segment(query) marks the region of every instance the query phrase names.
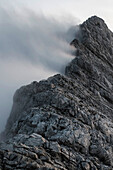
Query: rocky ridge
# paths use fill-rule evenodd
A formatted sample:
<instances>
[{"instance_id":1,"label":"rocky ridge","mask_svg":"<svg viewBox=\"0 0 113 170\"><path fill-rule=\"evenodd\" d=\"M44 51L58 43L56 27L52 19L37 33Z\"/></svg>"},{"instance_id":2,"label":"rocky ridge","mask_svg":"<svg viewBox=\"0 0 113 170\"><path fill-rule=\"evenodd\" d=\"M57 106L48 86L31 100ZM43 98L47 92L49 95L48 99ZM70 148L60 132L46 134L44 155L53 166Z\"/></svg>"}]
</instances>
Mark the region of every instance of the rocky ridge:
<instances>
[{"instance_id":1,"label":"rocky ridge","mask_svg":"<svg viewBox=\"0 0 113 170\"><path fill-rule=\"evenodd\" d=\"M5 170L12 169L22 169L59 170L109 170L113 170L113 33L108 28L104 21L96 16L93 16L80 25L79 33L80 37L74 39L71 43L76 49L76 56L69 65L65 68L65 75L58 74L43 81L30 83L30 85L24 86L17 90L14 96L14 100L12 110L9 118L7 122L6 128L2 135L4 141L0 143L0 168Z\"/></svg>"}]
</instances>

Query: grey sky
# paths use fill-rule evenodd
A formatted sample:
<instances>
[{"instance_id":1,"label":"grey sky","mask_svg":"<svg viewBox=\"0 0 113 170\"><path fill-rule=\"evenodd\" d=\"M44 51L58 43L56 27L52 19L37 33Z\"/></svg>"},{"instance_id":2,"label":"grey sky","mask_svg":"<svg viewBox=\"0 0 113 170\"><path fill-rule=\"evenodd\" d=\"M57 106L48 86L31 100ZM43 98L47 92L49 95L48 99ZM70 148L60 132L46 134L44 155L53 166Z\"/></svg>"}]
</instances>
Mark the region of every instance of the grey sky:
<instances>
[{"instance_id":1,"label":"grey sky","mask_svg":"<svg viewBox=\"0 0 113 170\"><path fill-rule=\"evenodd\" d=\"M93 15L97 15L103 18L107 23L109 27L113 30L113 24L112 20L113 16L113 0L31 0L3 0L0 3L6 7L11 8L12 4L16 4L18 9L22 8L26 8L28 7L36 11L37 12L41 12L45 14L46 15L56 15L57 17L61 17L59 16L64 15L65 17L65 13L72 15L80 20L81 22L85 20L89 17Z\"/></svg>"}]
</instances>

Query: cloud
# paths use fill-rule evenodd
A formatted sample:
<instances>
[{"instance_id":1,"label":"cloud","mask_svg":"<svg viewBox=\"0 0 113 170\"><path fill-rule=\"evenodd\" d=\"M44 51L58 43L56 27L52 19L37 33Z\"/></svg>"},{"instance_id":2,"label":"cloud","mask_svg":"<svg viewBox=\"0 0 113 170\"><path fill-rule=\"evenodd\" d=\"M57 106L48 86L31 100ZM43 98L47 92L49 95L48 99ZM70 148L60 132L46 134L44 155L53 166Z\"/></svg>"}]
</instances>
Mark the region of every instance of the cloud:
<instances>
[{"instance_id":1,"label":"cloud","mask_svg":"<svg viewBox=\"0 0 113 170\"><path fill-rule=\"evenodd\" d=\"M11 10L0 8L0 79L1 77L0 84L0 131L4 128L5 124L11 109L12 102L12 98L14 91L22 85L29 83L34 80L38 81L46 78L56 73L64 73L64 68L73 58L72 54L74 50L69 44L69 43L75 35L78 30L74 26L75 31L70 32L68 30L72 23L63 22L63 18L59 21L54 18L46 17L42 15L38 15L32 11L25 9L25 11L17 12L15 10Z\"/></svg>"}]
</instances>

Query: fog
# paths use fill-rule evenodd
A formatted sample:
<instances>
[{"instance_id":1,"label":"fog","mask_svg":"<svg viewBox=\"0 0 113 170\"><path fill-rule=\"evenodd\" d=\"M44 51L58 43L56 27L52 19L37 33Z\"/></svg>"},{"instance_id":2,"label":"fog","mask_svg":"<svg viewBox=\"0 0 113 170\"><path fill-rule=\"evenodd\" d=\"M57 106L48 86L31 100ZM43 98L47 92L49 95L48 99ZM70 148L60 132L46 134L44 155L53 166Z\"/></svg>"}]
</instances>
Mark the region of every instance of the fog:
<instances>
[{"instance_id":1,"label":"fog","mask_svg":"<svg viewBox=\"0 0 113 170\"><path fill-rule=\"evenodd\" d=\"M75 50L69 44L79 29L78 27L73 27L73 31L68 31L71 26L76 24L75 20L72 21L67 15L67 22L63 17L59 20L52 17L48 17L41 14L40 15L30 10L26 9L23 11L10 10L1 7L0 10L0 132L4 129L8 116L9 116L13 100L13 96L16 89L25 84L31 83L33 80L38 81L44 79L57 73L64 73L64 69L67 64L74 58L73 54Z\"/></svg>"}]
</instances>

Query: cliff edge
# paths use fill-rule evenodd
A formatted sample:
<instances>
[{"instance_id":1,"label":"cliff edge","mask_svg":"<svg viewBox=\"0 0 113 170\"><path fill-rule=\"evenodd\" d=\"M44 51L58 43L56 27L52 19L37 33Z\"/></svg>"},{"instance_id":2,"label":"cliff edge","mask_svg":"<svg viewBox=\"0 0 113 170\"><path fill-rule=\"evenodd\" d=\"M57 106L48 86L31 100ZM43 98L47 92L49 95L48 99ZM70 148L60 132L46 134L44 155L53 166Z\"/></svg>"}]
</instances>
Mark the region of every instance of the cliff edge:
<instances>
[{"instance_id":1,"label":"cliff edge","mask_svg":"<svg viewBox=\"0 0 113 170\"><path fill-rule=\"evenodd\" d=\"M66 67L64 76L59 74L39 82L34 82L17 90L14 96L12 110L7 123L6 128L2 135L4 141L0 143L0 169L27 169L66 170L113 170L113 34L102 19L96 16L93 16L79 26L79 32L77 37L73 37L73 41L71 43L75 48L75 58Z\"/></svg>"}]
</instances>

